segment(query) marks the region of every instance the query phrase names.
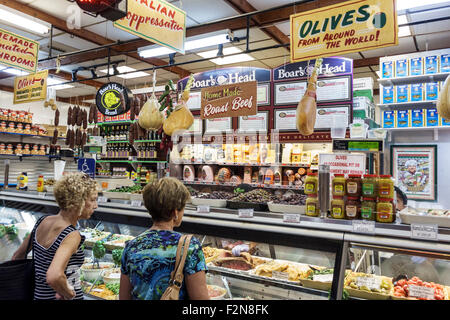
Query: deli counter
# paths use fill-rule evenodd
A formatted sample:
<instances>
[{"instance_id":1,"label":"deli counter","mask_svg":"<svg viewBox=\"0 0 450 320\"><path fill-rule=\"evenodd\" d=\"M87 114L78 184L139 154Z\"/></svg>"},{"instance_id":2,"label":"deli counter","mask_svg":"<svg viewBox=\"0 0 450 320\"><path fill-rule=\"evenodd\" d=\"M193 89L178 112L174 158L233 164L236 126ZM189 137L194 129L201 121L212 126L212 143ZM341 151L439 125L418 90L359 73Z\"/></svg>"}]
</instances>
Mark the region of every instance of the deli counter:
<instances>
[{"instance_id":1,"label":"deli counter","mask_svg":"<svg viewBox=\"0 0 450 320\"><path fill-rule=\"evenodd\" d=\"M410 225L399 223L390 224L376 223L368 224L343 220L303 216L296 220L290 219L288 214L256 211L247 216L237 209L217 208L202 208L187 204L182 224L176 231L193 234L202 244L208 268L207 277L208 288L212 299L303 299L307 300L330 299L449 299L450 287L450 228L437 227L437 238L430 240L420 239L412 233ZM151 217L140 201L112 200L100 197L98 206L90 220L79 221L79 229L87 238L85 243L86 261L91 260L93 240L104 238L107 250L102 262L113 262L114 249L123 248L126 241L138 235L151 226ZM6 232L0 239L0 262L8 260L41 215L56 214L59 210L52 194L29 191L0 190L0 224L17 227L16 237ZM87 299L117 299L117 290L107 290L108 286L99 287L101 281L89 282L82 278ZM248 254L232 259L228 253L235 244L248 243L251 248Z\"/></svg>"}]
</instances>

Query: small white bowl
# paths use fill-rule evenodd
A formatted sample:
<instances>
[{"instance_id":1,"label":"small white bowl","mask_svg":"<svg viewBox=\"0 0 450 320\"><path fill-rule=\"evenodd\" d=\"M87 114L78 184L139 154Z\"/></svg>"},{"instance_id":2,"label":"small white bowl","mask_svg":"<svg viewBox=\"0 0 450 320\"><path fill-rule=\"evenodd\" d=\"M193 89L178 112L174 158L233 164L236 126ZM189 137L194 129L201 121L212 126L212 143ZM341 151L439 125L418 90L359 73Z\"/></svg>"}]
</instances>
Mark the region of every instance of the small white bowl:
<instances>
[{"instance_id":1,"label":"small white bowl","mask_svg":"<svg viewBox=\"0 0 450 320\"><path fill-rule=\"evenodd\" d=\"M93 282L98 279L97 278L101 279L101 275L105 270L106 269L111 269L114 267L114 263L104 262L99 262L100 268L97 268L97 264L95 263L90 263L84 264L81 266L81 270L84 276L85 281L92 282ZM91 267L93 266L94 268Z\"/></svg>"},{"instance_id":2,"label":"small white bowl","mask_svg":"<svg viewBox=\"0 0 450 320\"><path fill-rule=\"evenodd\" d=\"M104 270L102 274L103 278L103 282L106 284L113 284L120 283L120 279L121 273L119 268L112 268L114 269L110 269Z\"/></svg>"}]
</instances>

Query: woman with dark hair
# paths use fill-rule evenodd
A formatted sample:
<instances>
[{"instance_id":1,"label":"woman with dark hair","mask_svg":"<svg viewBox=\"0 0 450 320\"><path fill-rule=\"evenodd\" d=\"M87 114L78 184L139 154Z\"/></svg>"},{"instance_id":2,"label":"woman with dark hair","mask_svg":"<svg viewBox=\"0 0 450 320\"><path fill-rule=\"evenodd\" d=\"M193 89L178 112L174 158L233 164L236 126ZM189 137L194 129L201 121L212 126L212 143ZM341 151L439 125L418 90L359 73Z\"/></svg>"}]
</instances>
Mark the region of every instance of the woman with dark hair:
<instances>
[{"instance_id":1,"label":"woman with dark hair","mask_svg":"<svg viewBox=\"0 0 450 320\"><path fill-rule=\"evenodd\" d=\"M406 194L399 188L396 186L393 188L395 189L397 201L396 202L396 207L397 211L400 211L406 208L408 199L407 198Z\"/></svg>"}]
</instances>

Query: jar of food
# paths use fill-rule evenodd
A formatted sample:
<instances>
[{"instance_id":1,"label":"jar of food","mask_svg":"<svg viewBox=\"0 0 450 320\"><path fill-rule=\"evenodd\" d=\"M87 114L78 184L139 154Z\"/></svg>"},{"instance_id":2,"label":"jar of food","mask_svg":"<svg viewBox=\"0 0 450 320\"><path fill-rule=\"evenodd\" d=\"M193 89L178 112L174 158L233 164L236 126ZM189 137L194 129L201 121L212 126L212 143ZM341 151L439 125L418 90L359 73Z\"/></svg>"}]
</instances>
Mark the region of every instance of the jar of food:
<instances>
[{"instance_id":1,"label":"jar of food","mask_svg":"<svg viewBox=\"0 0 450 320\"><path fill-rule=\"evenodd\" d=\"M346 192L347 196L354 197L360 197L361 195L362 184L362 180L360 175L349 175L347 180L346 181Z\"/></svg>"},{"instance_id":2,"label":"jar of food","mask_svg":"<svg viewBox=\"0 0 450 320\"><path fill-rule=\"evenodd\" d=\"M335 219L344 219L345 217L344 211L345 209L345 203L342 196L333 196L333 198L331 202L331 217Z\"/></svg>"},{"instance_id":3,"label":"jar of food","mask_svg":"<svg viewBox=\"0 0 450 320\"><path fill-rule=\"evenodd\" d=\"M306 215L316 217L320 215L319 201L317 195L318 194L310 194L306 200Z\"/></svg>"},{"instance_id":4,"label":"jar of food","mask_svg":"<svg viewBox=\"0 0 450 320\"><path fill-rule=\"evenodd\" d=\"M317 194L318 190L318 178L317 173L314 173L310 172L309 174L308 172L305 182L304 193L310 195Z\"/></svg>"},{"instance_id":5,"label":"jar of food","mask_svg":"<svg viewBox=\"0 0 450 320\"><path fill-rule=\"evenodd\" d=\"M368 175L364 175L362 181L362 196L365 197L375 198L378 194L378 175L369 174Z\"/></svg>"},{"instance_id":6,"label":"jar of food","mask_svg":"<svg viewBox=\"0 0 450 320\"><path fill-rule=\"evenodd\" d=\"M364 197L362 202L361 205L361 218L365 220L375 220L375 215L377 203L376 205L376 198L370 198Z\"/></svg>"},{"instance_id":7,"label":"jar of food","mask_svg":"<svg viewBox=\"0 0 450 320\"><path fill-rule=\"evenodd\" d=\"M377 212L376 213L376 220L377 222L386 223L393 223L395 220L395 213L394 209L393 198L380 198L376 208Z\"/></svg>"},{"instance_id":8,"label":"jar of food","mask_svg":"<svg viewBox=\"0 0 450 320\"><path fill-rule=\"evenodd\" d=\"M380 175L380 178L378 184L378 196L381 198L394 198L394 182L391 177L391 175Z\"/></svg>"},{"instance_id":9,"label":"jar of food","mask_svg":"<svg viewBox=\"0 0 450 320\"><path fill-rule=\"evenodd\" d=\"M335 174L332 180L332 195L335 196L344 196L345 194L345 188L346 180L344 174Z\"/></svg>"},{"instance_id":10,"label":"jar of food","mask_svg":"<svg viewBox=\"0 0 450 320\"><path fill-rule=\"evenodd\" d=\"M348 197L345 206L345 218L351 220L360 218L361 208L361 203L359 197Z\"/></svg>"}]
</instances>

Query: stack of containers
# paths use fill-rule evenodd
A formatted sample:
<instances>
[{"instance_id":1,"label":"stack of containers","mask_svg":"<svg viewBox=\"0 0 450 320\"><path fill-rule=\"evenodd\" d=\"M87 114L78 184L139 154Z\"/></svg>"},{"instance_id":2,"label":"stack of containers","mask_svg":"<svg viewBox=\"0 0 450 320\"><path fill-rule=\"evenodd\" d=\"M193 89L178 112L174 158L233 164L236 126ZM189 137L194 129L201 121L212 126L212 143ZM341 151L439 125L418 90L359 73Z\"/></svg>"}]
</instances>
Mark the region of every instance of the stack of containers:
<instances>
[{"instance_id":1,"label":"stack of containers","mask_svg":"<svg viewBox=\"0 0 450 320\"><path fill-rule=\"evenodd\" d=\"M413 78L417 76L443 74L450 72L450 49L445 49L414 54L404 57L392 57L392 60L381 61L381 78L386 79L406 77L412 77L410 84L388 85L380 86L381 99L379 100L383 104L389 104L437 101L439 93L444 81L433 81L419 82ZM406 110L387 110L383 111L382 122L382 128L388 128L427 127L446 126L450 125L450 121L441 118L438 114L436 108L415 108Z\"/></svg>"},{"instance_id":2,"label":"stack of containers","mask_svg":"<svg viewBox=\"0 0 450 320\"><path fill-rule=\"evenodd\" d=\"M394 190L394 183L391 175L380 175L382 176L368 174L364 175L348 175L346 179L345 174L335 174L332 180L332 197L330 214L332 218L352 220L358 219L376 221L382 223L393 223L395 219Z\"/></svg>"},{"instance_id":3,"label":"stack of containers","mask_svg":"<svg viewBox=\"0 0 450 320\"><path fill-rule=\"evenodd\" d=\"M375 107L373 97L373 87L374 85L373 78L368 77L366 78L355 78L353 81L353 119L363 119L367 118L371 119L375 121Z\"/></svg>"}]
</instances>

